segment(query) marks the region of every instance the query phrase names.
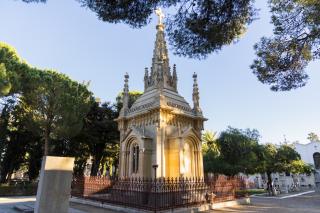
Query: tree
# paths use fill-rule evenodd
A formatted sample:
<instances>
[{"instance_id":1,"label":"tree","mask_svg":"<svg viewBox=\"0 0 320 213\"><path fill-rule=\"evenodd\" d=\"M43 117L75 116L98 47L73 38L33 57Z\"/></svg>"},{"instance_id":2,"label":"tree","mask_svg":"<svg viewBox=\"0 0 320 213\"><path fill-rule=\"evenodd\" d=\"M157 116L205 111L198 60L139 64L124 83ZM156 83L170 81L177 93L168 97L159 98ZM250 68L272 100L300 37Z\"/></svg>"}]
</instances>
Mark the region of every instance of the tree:
<instances>
[{"instance_id":1,"label":"tree","mask_svg":"<svg viewBox=\"0 0 320 213\"><path fill-rule=\"evenodd\" d=\"M216 132L205 131L202 136L202 146L203 160L204 170L206 173L211 172L216 172L217 168L217 165L221 165L219 161L220 151L217 142L217 137Z\"/></svg>"},{"instance_id":2,"label":"tree","mask_svg":"<svg viewBox=\"0 0 320 213\"><path fill-rule=\"evenodd\" d=\"M0 65L0 97L6 95L10 92L11 86L11 85L8 75L6 71L6 68L4 64L2 62Z\"/></svg>"},{"instance_id":3,"label":"tree","mask_svg":"<svg viewBox=\"0 0 320 213\"><path fill-rule=\"evenodd\" d=\"M2 42L0 42L0 98L4 96L8 96L12 95L21 91L21 83L26 83L22 80L22 76L30 74L28 72L29 68L27 64L22 61L18 55L15 49L9 45Z\"/></svg>"},{"instance_id":4,"label":"tree","mask_svg":"<svg viewBox=\"0 0 320 213\"><path fill-rule=\"evenodd\" d=\"M247 25L251 23L256 13L253 4L254 0L78 0L82 6L88 8L92 11L97 14L98 18L105 22L114 23L124 23L135 28L140 28L150 22L153 11L158 7L166 8L169 11L175 11L172 15L168 15L166 19L166 23L169 40L174 49L174 53L181 56L185 56L193 58L204 58L211 53L219 51L223 46L228 45L237 40L245 33ZM25 2L46 2L46 0L22 0Z\"/></svg>"},{"instance_id":5,"label":"tree","mask_svg":"<svg viewBox=\"0 0 320 213\"><path fill-rule=\"evenodd\" d=\"M84 120L84 125L82 130L78 136L75 139L76 142L85 145L87 148L88 154L93 157L93 162L91 172L91 176L96 176L104 158L111 157L117 157L114 152L118 152L117 144L119 143L119 134L117 124L114 120L118 115L115 106L109 103L104 103L100 105L97 101L91 108ZM114 159L114 165L117 165L117 159Z\"/></svg>"},{"instance_id":6,"label":"tree","mask_svg":"<svg viewBox=\"0 0 320 213\"><path fill-rule=\"evenodd\" d=\"M205 131L202 136L202 149L203 153L207 154L207 153L215 156L219 156L220 155L220 151L217 142L217 133L215 132Z\"/></svg>"},{"instance_id":7,"label":"tree","mask_svg":"<svg viewBox=\"0 0 320 213\"><path fill-rule=\"evenodd\" d=\"M20 58L14 49L10 46L0 42L0 64L5 65L10 82L12 86L10 92L6 95L18 94L19 103L25 110L28 114L31 121L30 124L36 124L36 128L30 125L29 129L36 131L41 130L41 135L44 142L44 154L49 155L49 149L50 141L63 138L70 138L78 133L82 126L82 120L89 110L90 106L93 101L92 93L87 89L87 85L73 81L65 75L49 70L40 70L30 66Z\"/></svg>"},{"instance_id":8,"label":"tree","mask_svg":"<svg viewBox=\"0 0 320 213\"><path fill-rule=\"evenodd\" d=\"M228 129L222 132L216 142L220 154L217 156L215 156L209 152L204 154L204 166L206 172L221 173L228 175L235 175L241 172L247 174L252 174L256 172L259 168L260 152L260 147L258 143L259 138L259 134L257 130L249 130L251 129L244 130L228 127Z\"/></svg>"},{"instance_id":9,"label":"tree","mask_svg":"<svg viewBox=\"0 0 320 213\"><path fill-rule=\"evenodd\" d=\"M272 183L273 182L271 174L277 172L284 172L297 174L300 173L311 173L311 167L302 161L300 156L290 145L284 144L277 148L274 144L267 144L263 146L262 154L263 156L261 163L260 172L266 173L268 179L267 183L267 187L268 191L275 195L274 187Z\"/></svg>"},{"instance_id":10,"label":"tree","mask_svg":"<svg viewBox=\"0 0 320 213\"><path fill-rule=\"evenodd\" d=\"M76 135L82 129L82 121L89 110L93 100L91 93L87 89L87 85L77 83L73 81L66 76L53 71L43 71L38 73L39 76L38 80L38 84L33 91L25 92L23 96L20 99L23 107L27 108L31 119L37 123L41 129L42 137L44 141L44 155L48 155L50 152L50 143L52 139L69 138Z\"/></svg>"},{"instance_id":11,"label":"tree","mask_svg":"<svg viewBox=\"0 0 320 213\"><path fill-rule=\"evenodd\" d=\"M309 77L305 71L306 67L311 60L319 59L320 55L320 51L319 47L320 41L320 20L319 16L320 10L320 1L316 0L269 0L272 16L272 22L274 26L274 36L270 38L263 37L260 42L255 45L255 49L257 57L251 67L254 73L262 83L271 85L271 90L276 91L286 91L305 86Z\"/></svg>"},{"instance_id":12,"label":"tree","mask_svg":"<svg viewBox=\"0 0 320 213\"><path fill-rule=\"evenodd\" d=\"M0 115L0 182L4 182L7 178L7 175L9 172L11 165L7 165L12 161L7 161L8 156L7 154L9 143L9 139L10 129L9 127L11 114L14 109L15 101L14 99L10 98L5 98L7 99L2 98L2 109ZM15 155L19 154L21 153L15 153Z\"/></svg>"},{"instance_id":13,"label":"tree","mask_svg":"<svg viewBox=\"0 0 320 213\"><path fill-rule=\"evenodd\" d=\"M320 142L320 139L318 135L312 132L310 134L309 132L307 139L311 142Z\"/></svg>"},{"instance_id":14,"label":"tree","mask_svg":"<svg viewBox=\"0 0 320 213\"><path fill-rule=\"evenodd\" d=\"M237 40L245 33L247 27L256 17L256 10L254 7L254 0L133 0L78 0L82 6L88 8L97 14L98 18L106 22L113 23L125 23L135 28L139 28L150 22L150 17L153 11L156 7L162 7L174 12L166 17L167 33L175 54L192 58L204 58L214 52L218 52L223 46L228 45ZM271 90L276 91L286 91L305 86L309 78L305 70L309 62L320 57L320 52L319 46L320 42L320 23L318 15L320 11L320 2L317 0L268 0L272 15L272 22L274 26L274 36L269 38L263 37L254 47L257 57L252 64L251 68L260 82L270 85ZM25 2L46 2L46 0L21 0Z\"/></svg>"},{"instance_id":15,"label":"tree","mask_svg":"<svg viewBox=\"0 0 320 213\"><path fill-rule=\"evenodd\" d=\"M11 175L14 171L19 169L23 165L28 167L28 174L30 180L35 179L38 174L40 167L40 163L42 154L41 147L34 147L33 148L34 144L40 144L40 136L32 133L28 128L27 122L29 122L27 119L25 110L19 104L18 100L11 97L4 99L4 107L1 114L0 124L1 134L1 151L0 166L1 182L5 182L10 180ZM32 161L36 158L39 163ZM41 156L37 158L39 155L39 152Z\"/></svg>"}]
</instances>

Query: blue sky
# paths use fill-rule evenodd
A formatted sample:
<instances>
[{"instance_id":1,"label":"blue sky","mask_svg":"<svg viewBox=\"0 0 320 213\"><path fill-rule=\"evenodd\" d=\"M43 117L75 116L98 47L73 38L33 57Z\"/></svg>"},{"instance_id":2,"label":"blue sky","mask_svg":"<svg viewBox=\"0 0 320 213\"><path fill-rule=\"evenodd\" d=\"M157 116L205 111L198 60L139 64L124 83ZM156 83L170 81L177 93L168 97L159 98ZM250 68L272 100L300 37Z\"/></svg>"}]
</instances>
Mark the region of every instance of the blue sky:
<instances>
[{"instance_id":1,"label":"blue sky","mask_svg":"<svg viewBox=\"0 0 320 213\"><path fill-rule=\"evenodd\" d=\"M96 96L105 101L113 101L118 93L122 90L124 73L128 72L130 76L130 90L143 90L143 83L144 67L150 67L155 37L155 31L156 20L141 29L134 29L122 24L115 25L99 21L95 14L85 8L81 8L78 2L74 0L48 0L48 4L26 4L19 1L9 0L0 0L0 40L14 46L22 58L32 65L42 68L48 68L55 69L68 75L75 80L91 82L90 88ZM308 85L303 88L288 92L271 92L269 87L258 82L249 67L254 58L253 44L262 36L272 35L269 10L266 6L266 1L257 1L256 6L261 9L259 13L259 19L249 26L248 32L243 36L239 42L224 48L218 54L214 54L202 61L178 57L170 54L170 62L177 64L179 92L191 103L192 85L192 73L197 71L199 81L201 106L205 116L210 120L205 123L205 129L221 132L229 125L238 128L257 128L262 136L261 141L278 143L284 140L306 142L307 134L312 131L320 134L320 62L312 62L307 68L310 78Z\"/></svg>"}]
</instances>

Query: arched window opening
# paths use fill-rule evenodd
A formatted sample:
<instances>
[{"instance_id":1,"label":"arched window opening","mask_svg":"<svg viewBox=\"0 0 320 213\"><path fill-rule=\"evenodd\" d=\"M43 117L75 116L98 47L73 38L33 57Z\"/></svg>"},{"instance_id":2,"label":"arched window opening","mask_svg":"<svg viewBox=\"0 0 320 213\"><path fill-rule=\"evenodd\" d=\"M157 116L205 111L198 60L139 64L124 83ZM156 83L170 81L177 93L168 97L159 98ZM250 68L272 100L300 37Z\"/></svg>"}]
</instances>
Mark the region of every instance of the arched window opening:
<instances>
[{"instance_id":1,"label":"arched window opening","mask_svg":"<svg viewBox=\"0 0 320 213\"><path fill-rule=\"evenodd\" d=\"M193 162L194 160L194 150L191 142L187 141L186 141L183 146L183 160L182 164L181 173L186 177L192 177L196 174L194 174L194 170L193 166L195 162Z\"/></svg>"},{"instance_id":2,"label":"arched window opening","mask_svg":"<svg viewBox=\"0 0 320 213\"><path fill-rule=\"evenodd\" d=\"M139 147L136 143L133 147L132 154L132 173L137 173L139 168Z\"/></svg>"},{"instance_id":3,"label":"arched window opening","mask_svg":"<svg viewBox=\"0 0 320 213\"><path fill-rule=\"evenodd\" d=\"M320 169L320 153L318 152L316 153L314 153L313 156L314 161L315 169Z\"/></svg>"}]
</instances>

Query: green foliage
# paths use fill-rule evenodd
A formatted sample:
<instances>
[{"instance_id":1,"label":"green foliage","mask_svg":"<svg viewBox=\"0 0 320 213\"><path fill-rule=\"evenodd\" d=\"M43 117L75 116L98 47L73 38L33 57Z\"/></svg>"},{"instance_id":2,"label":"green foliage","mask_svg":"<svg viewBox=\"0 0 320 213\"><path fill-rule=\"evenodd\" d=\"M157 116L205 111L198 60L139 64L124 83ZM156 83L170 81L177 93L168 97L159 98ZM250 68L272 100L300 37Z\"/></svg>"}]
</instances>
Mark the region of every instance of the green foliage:
<instances>
[{"instance_id":1,"label":"green foliage","mask_svg":"<svg viewBox=\"0 0 320 213\"><path fill-rule=\"evenodd\" d=\"M8 45L0 42L0 74L7 70L8 72L4 74L9 77L11 90L6 90L7 95L18 93L22 95L19 98L19 103L24 109L30 120L29 124L33 124L28 128L34 131L41 131L41 135L45 143L45 154L47 155L49 151L49 142L54 139L67 138L73 137L81 130L83 118L87 113L93 101L92 94L87 90L87 85L78 83L72 80L65 75L53 71L45 70L41 70L31 67L20 59L15 50Z\"/></svg>"},{"instance_id":2,"label":"green foliage","mask_svg":"<svg viewBox=\"0 0 320 213\"><path fill-rule=\"evenodd\" d=\"M192 58L206 58L209 54L220 51L224 45L228 45L238 40L245 32L247 27L256 17L256 10L254 7L254 0L117 0L78 0L84 8L85 7L97 14L98 18L106 22L113 23L125 23L135 28L139 28L149 23L154 9L158 7L164 8L171 12L166 18L167 33L175 54ZM276 91L287 91L305 86L309 77L305 70L309 62L320 57L320 20L319 16L320 10L320 1L316 0L268 0L272 15L272 22L274 26L274 36L269 38L263 37L254 47L257 57L251 66L252 71L257 77L260 82L270 85L271 90ZM46 2L46 0L21 0L25 2Z\"/></svg>"},{"instance_id":3,"label":"green foliage","mask_svg":"<svg viewBox=\"0 0 320 213\"><path fill-rule=\"evenodd\" d=\"M0 42L0 71L1 79L0 84L2 91L0 98L0 159L1 181L7 181L13 172L23 166L28 168L28 174L30 179L35 179L38 175L43 149L43 141L45 144L45 154L48 154L48 146L49 142L63 143L64 141L68 141L79 133L82 128L83 121L93 102L93 98L91 93L87 88L88 85L78 83L72 80L65 75L58 73L54 71L42 70L29 66L26 62L22 61L14 49L6 44ZM3 90L4 86L10 85L10 89ZM52 145L52 150L56 147Z\"/></svg>"},{"instance_id":4,"label":"green foliage","mask_svg":"<svg viewBox=\"0 0 320 213\"><path fill-rule=\"evenodd\" d=\"M308 174L312 174L310 173L314 172L314 168L313 165L309 164L306 164L304 161L300 160L295 160L291 162L290 169L291 173L296 174L302 174L300 173Z\"/></svg>"},{"instance_id":5,"label":"green foliage","mask_svg":"<svg viewBox=\"0 0 320 213\"><path fill-rule=\"evenodd\" d=\"M41 146L36 147L36 149L33 147L35 143L41 144L39 136L33 134L28 127L27 123L29 122L26 118L26 114L24 110L18 103L16 99L8 98L3 101L4 106L1 115L0 123L1 135L2 140L0 140L1 148L0 166L1 182L5 182L9 180L12 173L17 170L22 166L28 167L29 172L28 172L30 179L34 179L38 174L39 168L33 169L38 165L28 159L33 159L40 155L37 160L40 161L42 155ZM31 152L33 155L29 156Z\"/></svg>"},{"instance_id":6,"label":"green foliage","mask_svg":"<svg viewBox=\"0 0 320 213\"><path fill-rule=\"evenodd\" d=\"M261 173L266 173L268 177L267 185L269 190L271 190L273 195L275 194L273 189L272 182L272 178L271 174L275 172L279 172L279 173L283 172L297 174L301 173L305 173L310 174L312 171L312 167L301 160L299 153L297 153L291 145L284 144L277 147L272 144L263 145L262 154L261 166L259 169Z\"/></svg>"},{"instance_id":7,"label":"green foliage","mask_svg":"<svg viewBox=\"0 0 320 213\"><path fill-rule=\"evenodd\" d=\"M265 144L267 145L263 145L263 159L262 163L261 172L271 173L276 172L300 173L304 173L309 169L307 165L302 161L300 155L296 152L292 146L285 144L284 144L279 147L274 146L276 145L270 144Z\"/></svg>"},{"instance_id":8,"label":"green foliage","mask_svg":"<svg viewBox=\"0 0 320 213\"><path fill-rule=\"evenodd\" d=\"M203 158L204 170L206 173L211 172L213 172L213 170L222 170L216 168L221 165L221 162L218 162L219 160L220 151L217 142L217 137L216 132L205 131L202 136L202 146Z\"/></svg>"},{"instance_id":9,"label":"green foliage","mask_svg":"<svg viewBox=\"0 0 320 213\"><path fill-rule=\"evenodd\" d=\"M30 184L7 185L3 185L5 184L0 185L0 196L32 196L36 195L37 191L37 184L33 183L29 183Z\"/></svg>"},{"instance_id":10,"label":"green foliage","mask_svg":"<svg viewBox=\"0 0 320 213\"><path fill-rule=\"evenodd\" d=\"M40 167L41 158L43 154L43 141L45 144L44 150L45 154L51 153L56 155L71 156L76 156L76 172L81 173L86 165L86 162L90 155L94 157L94 169L93 173L97 173L102 163L106 163L109 167L118 164L118 155L119 145L117 144L119 135L117 128L117 124L114 120L118 115L117 108L108 103L100 105L94 102L91 92L88 92L87 85L78 83L72 80L65 75L49 70L40 70L30 66L21 60L14 49L8 45L0 43L0 73L2 77L5 76L7 81L12 85L11 90L6 92L6 97L2 96L3 107L1 107L0 132L0 140L1 156L0 160L1 180L3 182L8 181L12 173L22 167L27 167L28 175L31 180L37 178ZM141 94L133 91L131 103ZM118 104L122 104L120 100Z\"/></svg>"},{"instance_id":11,"label":"green foliage","mask_svg":"<svg viewBox=\"0 0 320 213\"><path fill-rule=\"evenodd\" d=\"M262 83L271 85L271 90L276 91L285 91L305 86L309 77L305 71L306 67L311 60L318 59L320 55L320 51L319 47L320 41L320 20L319 16L320 10L320 1L312 0L289 0L285 1L279 0L269 0L269 4L272 12L272 22L274 25L274 36L270 38L263 37L259 43L255 45L255 49L257 57L251 67L254 73Z\"/></svg>"},{"instance_id":12,"label":"green foliage","mask_svg":"<svg viewBox=\"0 0 320 213\"><path fill-rule=\"evenodd\" d=\"M73 81L65 75L49 70L40 70L30 66L21 60L14 49L8 45L0 43L0 72L2 76L6 76L12 87L5 95L0 98L0 169L2 183L8 181L12 173L22 167L27 168L27 172L31 180L38 176L43 150L48 154L50 149L51 154L76 157L76 163L75 174L81 174L86 165L87 160L91 155L93 159L93 175L101 168L109 170L111 166L118 164L119 136L117 124L114 120L118 115L118 108L122 103L119 97L116 106L109 103L100 104L95 102L91 92L87 90L87 85ZM140 96L141 92L130 92L130 105Z\"/></svg>"},{"instance_id":13,"label":"green foliage","mask_svg":"<svg viewBox=\"0 0 320 213\"><path fill-rule=\"evenodd\" d=\"M79 171L83 170L81 158L87 158L91 155L93 158L93 164L92 168L91 175L96 175L103 161L108 161L109 164L116 165L118 164L118 154L119 148L118 144L119 140L119 134L117 124L114 119L118 117L118 112L112 104L108 103L104 103L100 105L97 101L91 108L84 120L84 125L81 131L72 141L74 141L73 145L77 146L81 143L82 149L77 148L74 150L78 150L82 152L74 153L79 163L78 166Z\"/></svg>"},{"instance_id":14,"label":"green foliage","mask_svg":"<svg viewBox=\"0 0 320 213\"><path fill-rule=\"evenodd\" d=\"M22 82L19 75L22 75L26 67L28 67L20 58L17 53L15 49L7 44L0 42L0 99L2 95L3 96L8 96L13 94L17 92L20 88L21 87L20 82Z\"/></svg>"},{"instance_id":15,"label":"green foliage","mask_svg":"<svg viewBox=\"0 0 320 213\"><path fill-rule=\"evenodd\" d=\"M185 56L195 58L204 58L211 53L219 51L223 46L228 45L235 41L245 33L247 25L251 23L256 13L253 4L254 0L162 0L78 0L83 7L89 8L92 11L97 14L98 18L106 22L113 23L124 23L136 28L140 28L150 22L153 11L158 7L164 8L174 13L167 16L166 22L169 40L174 49L175 53L181 56ZM47 2L44 0L22 0L26 2Z\"/></svg>"},{"instance_id":16,"label":"green foliage","mask_svg":"<svg viewBox=\"0 0 320 213\"><path fill-rule=\"evenodd\" d=\"M76 135L81 129L83 119L87 113L93 101L92 95L87 89L87 85L77 83L73 81L66 76L53 71L45 71L41 72L38 72L39 77L34 90L26 92L24 94L21 98L21 103L28 113L31 119L39 125L44 140L46 145L45 148L45 154L49 153L48 146L51 139L70 138Z\"/></svg>"},{"instance_id":17,"label":"green foliage","mask_svg":"<svg viewBox=\"0 0 320 213\"><path fill-rule=\"evenodd\" d=\"M2 62L0 65L0 97L6 95L10 92L11 88L11 84L9 79L8 74L7 74L5 65Z\"/></svg>"},{"instance_id":18,"label":"green foliage","mask_svg":"<svg viewBox=\"0 0 320 213\"><path fill-rule=\"evenodd\" d=\"M311 132L310 134L309 132L307 139L312 142L315 141L316 142L320 142L320 140L319 136L315 133Z\"/></svg>"},{"instance_id":19,"label":"green foliage","mask_svg":"<svg viewBox=\"0 0 320 213\"><path fill-rule=\"evenodd\" d=\"M258 131L249 129L245 130L236 129L236 128L229 127L229 128L221 133L219 137L215 142L217 146L219 151L219 155L215 155L209 152L204 153L204 164L205 172L222 173L228 175L235 175L241 172L248 174L255 173L259 167L260 153L260 147L258 143L259 135Z\"/></svg>"},{"instance_id":20,"label":"green foliage","mask_svg":"<svg viewBox=\"0 0 320 213\"><path fill-rule=\"evenodd\" d=\"M209 155L213 155L213 157L218 157L220 155L220 151L217 142L216 132L205 131L202 136L202 152L206 155L211 154Z\"/></svg>"},{"instance_id":21,"label":"green foliage","mask_svg":"<svg viewBox=\"0 0 320 213\"><path fill-rule=\"evenodd\" d=\"M178 1L180 4L176 13L167 19L168 32L169 40L174 49L176 54L193 58L203 58L211 53L219 51L223 46L228 45L240 38L246 31L246 26L252 22L255 12L252 5L253 1L249 0L224 0L212 1L202 0L192 1Z\"/></svg>"},{"instance_id":22,"label":"green foliage","mask_svg":"<svg viewBox=\"0 0 320 213\"><path fill-rule=\"evenodd\" d=\"M300 155L293 149L291 145L284 144L278 147L273 144L260 145L258 142L260 137L258 131L248 129L244 130L228 127L228 129L222 132L216 140L215 133L205 132L203 136L203 150L204 168L205 172L220 173L233 176L239 173L251 174L258 173L267 173L268 177L268 186L271 187L272 180L271 177L271 173L280 172L286 172L295 174L304 173L310 174L313 170L312 166L309 165L302 161Z\"/></svg>"},{"instance_id":23,"label":"green foliage","mask_svg":"<svg viewBox=\"0 0 320 213\"><path fill-rule=\"evenodd\" d=\"M143 93L144 92L136 91L130 91L129 94L129 100L128 107L130 108L133 104ZM116 98L116 108L119 113L123 105L122 101L123 97L123 92L121 92L121 94L120 92Z\"/></svg>"}]
</instances>

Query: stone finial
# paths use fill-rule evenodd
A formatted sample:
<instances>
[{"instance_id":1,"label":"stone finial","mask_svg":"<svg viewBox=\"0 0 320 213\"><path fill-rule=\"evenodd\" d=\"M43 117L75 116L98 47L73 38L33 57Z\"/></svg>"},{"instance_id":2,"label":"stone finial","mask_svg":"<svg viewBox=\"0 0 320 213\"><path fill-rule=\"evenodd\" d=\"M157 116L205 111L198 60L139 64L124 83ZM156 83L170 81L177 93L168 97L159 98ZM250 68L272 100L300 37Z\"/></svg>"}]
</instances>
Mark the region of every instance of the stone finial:
<instances>
[{"instance_id":1,"label":"stone finial","mask_svg":"<svg viewBox=\"0 0 320 213\"><path fill-rule=\"evenodd\" d=\"M128 86L129 76L127 72L124 76L125 80L124 81L123 98L122 97L123 102L123 106L120 113L123 115L125 115L126 110L129 108L129 84Z\"/></svg>"},{"instance_id":2,"label":"stone finial","mask_svg":"<svg viewBox=\"0 0 320 213\"><path fill-rule=\"evenodd\" d=\"M192 98L193 96L194 109L195 113L202 113L201 108L200 110L199 98L200 100L199 95L199 90L197 80L197 75L195 72L193 75L194 82L193 85L193 93Z\"/></svg>"},{"instance_id":3,"label":"stone finial","mask_svg":"<svg viewBox=\"0 0 320 213\"><path fill-rule=\"evenodd\" d=\"M129 92L129 84L128 86L129 76L127 72L124 76L125 78L124 83L125 81L124 88L124 94L128 94Z\"/></svg>"},{"instance_id":4,"label":"stone finial","mask_svg":"<svg viewBox=\"0 0 320 213\"><path fill-rule=\"evenodd\" d=\"M175 90L177 91L177 79L178 81L176 69L176 64L174 64L173 67L172 81L172 85Z\"/></svg>"},{"instance_id":5,"label":"stone finial","mask_svg":"<svg viewBox=\"0 0 320 213\"><path fill-rule=\"evenodd\" d=\"M149 85L149 72L147 67L145 68L144 83L144 91L146 91Z\"/></svg>"}]
</instances>

